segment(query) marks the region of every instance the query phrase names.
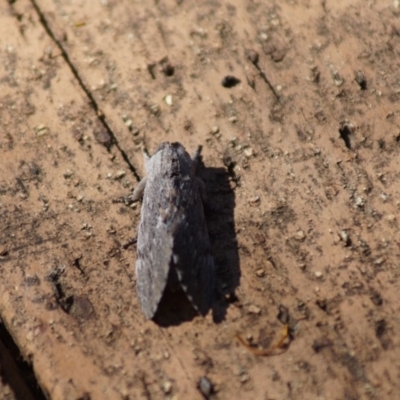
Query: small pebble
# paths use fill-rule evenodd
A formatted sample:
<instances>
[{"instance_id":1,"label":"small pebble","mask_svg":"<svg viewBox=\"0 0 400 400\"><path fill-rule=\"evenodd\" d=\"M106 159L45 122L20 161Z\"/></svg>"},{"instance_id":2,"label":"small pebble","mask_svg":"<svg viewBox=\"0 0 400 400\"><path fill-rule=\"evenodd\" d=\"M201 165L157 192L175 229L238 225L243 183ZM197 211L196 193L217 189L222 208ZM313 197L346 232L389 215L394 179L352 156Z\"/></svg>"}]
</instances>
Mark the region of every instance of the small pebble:
<instances>
[{"instance_id":1,"label":"small pebble","mask_svg":"<svg viewBox=\"0 0 400 400\"><path fill-rule=\"evenodd\" d=\"M118 170L120 171L117 171L114 178L116 179L116 180L121 178L125 176L126 174L127 173L123 170Z\"/></svg>"},{"instance_id":2,"label":"small pebble","mask_svg":"<svg viewBox=\"0 0 400 400\"><path fill-rule=\"evenodd\" d=\"M256 51L252 50L248 50L247 53L247 57L252 63L256 65L258 63L259 59L259 55Z\"/></svg>"},{"instance_id":3,"label":"small pebble","mask_svg":"<svg viewBox=\"0 0 400 400\"><path fill-rule=\"evenodd\" d=\"M296 232L295 239L299 241L304 241L304 240L306 236L304 232L305 231L300 230Z\"/></svg>"},{"instance_id":4,"label":"small pebble","mask_svg":"<svg viewBox=\"0 0 400 400\"><path fill-rule=\"evenodd\" d=\"M364 71L357 71L355 75L355 80L358 84L359 85L361 90L366 90L367 88L367 81L365 76L363 72Z\"/></svg>"},{"instance_id":5,"label":"small pebble","mask_svg":"<svg viewBox=\"0 0 400 400\"><path fill-rule=\"evenodd\" d=\"M5 257L7 257L9 253L8 249L6 249L8 248L4 246L0 246L0 258Z\"/></svg>"},{"instance_id":6,"label":"small pebble","mask_svg":"<svg viewBox=\"0 0 400 400\"><path fill-rule=\"evenodd\" d=\"M164 100L165 100L165 103L170 106L172 106L173 102L172 95L167 95Z\"/></svg>"},{"instance_id":7,"label":"small pebble","mask_svg":"<svg viewBox=\"0 0 400 400\"><path fill-rule=\"evenodd\" d=\"M162 390L163 390L165 394L170 394L172 390L172 383L169 381L165 381L162 385Z\"/></svg>"},{"instance_id":8,"label":"small pebble","mask_svg":"<svg viewBox=\"0 0 400 400\"><path fill-rule=\"evenodd\" d=\"M261 308L253 304L248 307L248 312L252 314L259 315L261 312Z\"/></svg>"},{"instance_id":9,"label":"small pebble","mask_svg":"<svg viewBox=\"0 0 400 400\"><path fill-rule=\"evenodd\" d=\"M45 125L41 124L37 126L34 129L35 132L38 137L45 135L48 131L48 129Z\"/></svg>"},{"instance_id":10,"label":"small pebble","mask_svg":"<svg viewBox=\"0 0 400 400\"><path fill-rule=\"evenodd\" d=\"M383 258L379 258L375 260L374 263L374 264L378 266L383 264L384 263L384 259Z\"/></svg>"},{"instance_id":11,"label":"small pebble","mask_svg":"<svg viewBox=\"0 0 400 400\"><path fill-rule=\"evenodd\" d=\"M388 197L385 193L381 193L380 196L380 197L385 203L387 201Z\"/></svg>"},{"instance_id":12,"label":"small pebble","mask_svg":"<svg viewBox=\"0 0 400 400\"><path fill-rule=\"evenodd\" d=\"M337 86L341 86L344 82L344 80L337 71L333 73L333 77L335 85Z\"/></svg>"},{"instance_id":13,"label":"small pebble","mask_svg":"<svg viewBox=\"0 0 400 400\"><path fill-rule=\"evenodd\" d=\"M386 216L387 221L392 222L396 220L396 216L392 214L390 214Z\"/></svg>"},{"instance_id":14,"label":"small pebble","mask_svg":"<svg viewBox=\"0 0 400 400\"><path fill-rule=\"evenodd\" d=\"M161 112L160 106L157 104L153 104L151 105L150 105L149 109L152 114L156 116L159 116Z\"/></svg>"},{"instance_id":15,"label":"small pebble","mask_svg":"<svg viewBox=\"0 0 400 400\"><path fill-rule=\"evenodd\" d=\"M249 203L252 205L258 205L260 202L260 198L259 196L255 196L249 199Z\"/></svg>"},{"instance_id":16,"label":"small pebble","mask_svg":"<svg viewBox=\"0 0 400 400\"><path fill-rule=\"evenodd\" d=\"M131 130L133 126L133 122L132 119L128 119L124 122L125 124L128 128L130 130Z\"/></svg>"},{"instance_id":17,"label":"small pebble","mask_svg":"<svg viewBox=\"0 0 400 400\"><path fill-rule=\"evenodd\" d=\"M365 205L365 201L361 196L357 196L355 200L355 203L357 207L361 208Z\"/></svg>"},{"instance_id":18,"label":"small pebble","mask_svg":"<svg viewBox=\"0 0 400 400\"><path fill-rule=\"evenodd\" d=\"M73 172L71 170L67 169L65 173L63 175L65 179L66 179L70 178L73 174Z\"/></svg>"},{"instance_id":19,"label":"small pebble","mask_svg":"<svg viewBox=\"0 0 400 400\"><path fill-rule=\"evenodd\" d=\"M347 245L350 245L350 239L348 234L346 230L342 230L339 232L339 236L342 241Z\"/></svg>"},{"instance_id":20,"label":"small pebble","mask_svg":"<svg viewBox=\"0 0 400 400\"><path fill-rule=\"evenodd\" d=\"M220 133L219 132L219 127L218 125L214 125L211 129L211 133L214 134Z\"/></svg>"},{"instance_id":21,"label":"small pebble","mask_svg":"<svg viewBox=\"0 0 400 400\"><path fill-rule=\"evenodd\" d=\"M140 132L138 128L133 126L129 129L135 137L136 136L140 133Z\"/></svg>"},{"instance_id":22,"label":"small pebble","mask_svg":"<svg viewBox=\"0 0 400 400\"><path fill-rule=\"evenodd\" d=\"M246 148L244 151L245 156L248 158L252 157L253 155L253 149L251 148Z\"/></svg>"},{"instance_id":23,"label":"small pebble","mask_svg":"<svg viewBox=\"0 0 400 400\"><path fill-rule=\"evenodd\" d=\"M205 376L202 376L198 382L197 386L199 390L205 399L209 399L214 390L213 387L213 385L209 378Z\"/></svg>"},{"instance_id":24,"label":"small pebble","mask_svg":"<svg viewBox=\"0 0 400 400\"><path fill-rule=\"evenodd\" d=\"M260 268L262 269L259 269L255 272L257 277L263 277L265 276L265 272L264 269Z\"/></svg>"}]
</instances>

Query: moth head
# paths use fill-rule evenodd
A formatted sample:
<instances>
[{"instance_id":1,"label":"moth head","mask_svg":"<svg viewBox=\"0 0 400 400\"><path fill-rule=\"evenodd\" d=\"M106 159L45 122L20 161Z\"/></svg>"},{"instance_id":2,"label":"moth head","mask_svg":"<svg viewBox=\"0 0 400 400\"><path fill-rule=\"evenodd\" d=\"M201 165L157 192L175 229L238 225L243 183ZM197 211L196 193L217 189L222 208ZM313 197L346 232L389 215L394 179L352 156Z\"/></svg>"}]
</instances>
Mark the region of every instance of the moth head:
<instances>
[{"instance_id":1,"label":"moth head","mask_svg":"<svg viewBox=\"0 0 400 400\"><path fill-rule=\"evenodd\" d=\"M192 161L190 156L185 149L181 143L177 142L162 142L159 146L151 158L162 160L162 167L165 171L171 169L174 164L176 166L175 171L180 173L186 171L186 174L188 171L192 172Z\"/></svg>"}]
</instances>

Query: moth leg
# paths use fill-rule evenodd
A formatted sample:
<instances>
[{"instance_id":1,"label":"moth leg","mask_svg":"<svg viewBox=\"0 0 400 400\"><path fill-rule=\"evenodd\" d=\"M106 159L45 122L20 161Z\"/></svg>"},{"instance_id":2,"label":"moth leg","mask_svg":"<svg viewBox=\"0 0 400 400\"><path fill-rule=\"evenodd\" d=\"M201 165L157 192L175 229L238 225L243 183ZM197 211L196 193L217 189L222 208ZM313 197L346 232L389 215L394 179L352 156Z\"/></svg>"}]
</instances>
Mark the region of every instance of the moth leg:
<instances>
[{"instance_id":1,"label":"moth leg","mask_svg":"<svg viewBox=\"0 0 400 400\"><path fill-rule=\"evenodd\" d=\"M143 197L144 190L146 185L147 179L146 177L143 177L133 192L129 197L131 199L131 203L132 203L139 200L139 199Z\"/></svg>"},{"instance_id":2,"label":"moth leg","mask_svg":"<svg viewBox=\"0 0 400 400\"><path fill-rule=\"evenodd\" d=\"M146 185L147 178L145 177L141 179L141 180L132 193L132 194L126 197L128 205L129 204L131 204L139 200L143 197L144 190ZM151 158L147 152L148 151L143 151L145 170L148 171L149 163Z\"/></svg>"},{"instance_id":3,"label":"moth leg","mask_svg":"<svg viewBox=\"0 0 400 400\"><path fill-rule=\"evenodd\" d=\"M113 200L114 203L124 203L129 205L132 204L140 199L143 195L146 184L147 178L145 177L146 178L142 178L142 179L134 190L131 195L123 197L116 199Z\"/></svg>"},{"instance_id":4,"label":"moth leg","mask_svg":"<svg viewBox=\"0 0 400 400\"><path fill-rule=\"evenodd\" d=\"M192 160L192 168L194 173L196 173L197 169L199 163L201 158L201 154L202 146L198 146L194 153L193 154L191 158Z\"/></svg>"}]
</instances>

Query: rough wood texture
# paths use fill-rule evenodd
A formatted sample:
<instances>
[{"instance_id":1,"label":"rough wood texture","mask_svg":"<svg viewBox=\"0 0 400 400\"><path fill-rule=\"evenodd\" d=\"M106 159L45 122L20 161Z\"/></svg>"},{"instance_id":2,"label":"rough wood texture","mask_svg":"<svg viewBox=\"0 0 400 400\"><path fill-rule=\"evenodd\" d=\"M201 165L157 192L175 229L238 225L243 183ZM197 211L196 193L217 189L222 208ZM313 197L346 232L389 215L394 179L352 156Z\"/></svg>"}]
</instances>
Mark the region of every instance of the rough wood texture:
<instances>
[{"instance_id":1,"label":"rough wood texture","mask_svg":"<svg viewBox=\"0 0 400 400\"><path fill-rule=\"evenodd\" d=\"M0 315L26 359L31 361L40 384L51 399L156 399L161 398L202 399L196 385L201 376L207 375L215 385L217 399L253 398L258 399L394 399L400 389L399 284L399 213L400 91L400 43L399 2L332 1L184 1L20 1L0 4L0 215ZM216 261L219 296L211 314L178 324L157 325L142 316L135 292L135 249L122 247L135 234L140 209L111 204L112 199L127 193L143 174L141 148L153 150L163 141L180 141L189 150L204 145L204 177L212 202L225 212L209 212L208 223ZM277 317L279 304L288 308L293 339L286 351L270 359L253 356L235 338L235 332L266 348L278 339L282 326ZM241 80L232 88L222 87L221 80L229 74Z\"/></svg>"}]
</instances>

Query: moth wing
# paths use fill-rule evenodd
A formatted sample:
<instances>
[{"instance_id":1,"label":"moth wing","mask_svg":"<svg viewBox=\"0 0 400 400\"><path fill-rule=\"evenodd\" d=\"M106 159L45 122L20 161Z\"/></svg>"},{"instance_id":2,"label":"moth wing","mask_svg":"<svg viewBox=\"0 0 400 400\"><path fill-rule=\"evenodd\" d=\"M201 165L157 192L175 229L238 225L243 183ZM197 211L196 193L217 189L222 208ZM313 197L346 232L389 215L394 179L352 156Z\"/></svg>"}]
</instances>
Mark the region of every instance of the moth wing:
<instances>
[{"instance_id":1,"label":"moth wing","mask_svg":"<svg viewBox=\"0 0 400 400\"><path fill-rule=\"evenodd\" d=\"M190 202L185 204L180 223L176 228L174 239L172 264L176 271L182 287L195 308L200 314L206 315L213 303L215 292L215 269L207 227L200 195L197 185L193 185L191 191Z\"/></svg>"},{"instance_id":2,"label":"moth wing","mask_svg":"<svg viewBox=\"0 0 400 400\"><path fill-rule=\"evenodd\" d=\"M203 254L202 258L197 258L191 266L190 271L186 267L181 279L181 284L186 294L196 310L203 316L207 314L211 307L214 300L215 290L215 267L213 258L211 254Z\"/></svg>"},{"instance_id":3,"label":"moth wing","mask_svg":"<svg viewBox=\"0 0 400 400\"><path fill-rule=\"evenodd\" d=\"M137 280L136 285L138 295L144 315L150 320L154 315L167 284L170 265L169 260L171 259L173 244L173 239L170 234L168 227L164 224L160 216L149 218L143 215L139 227L137 247L136 274ZM142 207L142 215L145 208L146 207ZM150 213L155 210L148 209Z\"/></svg>"}]
</instances>

